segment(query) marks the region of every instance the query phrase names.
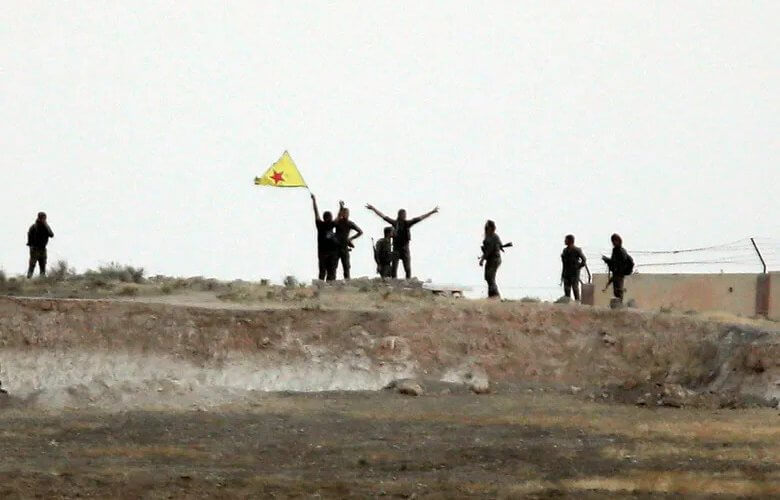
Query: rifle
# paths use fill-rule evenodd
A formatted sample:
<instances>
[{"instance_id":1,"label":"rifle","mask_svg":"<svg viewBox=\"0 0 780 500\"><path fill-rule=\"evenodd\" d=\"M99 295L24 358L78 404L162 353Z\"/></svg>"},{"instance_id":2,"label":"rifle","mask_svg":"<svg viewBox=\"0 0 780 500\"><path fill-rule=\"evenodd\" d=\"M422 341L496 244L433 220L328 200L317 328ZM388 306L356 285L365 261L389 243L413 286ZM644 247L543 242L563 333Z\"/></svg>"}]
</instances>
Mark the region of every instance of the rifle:
<instances>
[{"instance_id":1,"label":"rifle","mask_svg":"<svg viewBox=\"0 0 780 500\"><path fill-rule=\"evenodd\" d=\"M606 257L602 255L602 260L607 264L608 270L608 279L606 284L603 290L601 291L605 292L608 289L611 284L613 284L614 278L612 270L612 263L611 259Z\"/></svg>"},{"instance_id":2,"label":"rifle","mask_svg":"<svg viewBox=\"0 0 780 500\"><path fill-rule=\"evenodd\" d=\"M608 270L608 280L603 290L601 291L606 292L610 285L613 284L614 278L614 277L611 270Z\"/></svg>"},{"instance_id":3,"label":"rifle","mask_svg":"<svg viewBox=\"0 0 780 500\"><path fill-rule=\"evenodd\" d=\"M501 246L499 251L504 252L504 249L507 248L513 247L513 243L511 242L507 242L509 243L503 244ZM482 250L482 255L477 258L480 262L480 267L482 264L482 262L484 258L484 253L485 251L484 246L480 249Z\"/></svg>"},{"instance_id":4,"label":"rifle","mask_svg":"<svg viewBox=\"0 0 780 500\"><path fill-rule=\"evenodd\" d=\"M377 274L381 274L381 270L378 256L378 252L376 246L374 238L371 238L373 252L374 260L375 261Z\"/></svg>"}]
</instances>

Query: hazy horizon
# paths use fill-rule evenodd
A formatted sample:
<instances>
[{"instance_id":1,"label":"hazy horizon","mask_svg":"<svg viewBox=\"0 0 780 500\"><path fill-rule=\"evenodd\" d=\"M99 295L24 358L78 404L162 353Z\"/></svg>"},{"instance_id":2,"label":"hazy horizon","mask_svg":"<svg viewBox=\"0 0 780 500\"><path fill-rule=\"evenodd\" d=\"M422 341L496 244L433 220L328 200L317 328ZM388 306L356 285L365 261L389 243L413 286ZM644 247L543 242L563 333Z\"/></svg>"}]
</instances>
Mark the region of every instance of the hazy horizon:
<instances>
[{"instance_id":1,"label":"hazy horizon","mask_svg":"<svg viewBox=\"0 0 780 500\"><path fill-rule=\"evenodd\" d=\"M629 251L690 248L726 243L751 236L762 237L771 266L780 266L780 170L776 165L780 152L780 3L699 2L642 4L602 0L583 7L557 2L496 2L485 6L468 2L291 4L282 2L74 3L14 2L0 14L2 116L0 179L7 192L2 201L0 267L12 275L26 270L25 233L39 210L45 210L56 236L49 245L49 263L63 258L80 270L113 261L147 268L149 274L280 280L287 274L306 281L316 276L316 234L307 190L255 187L252 180L288 149L324 211L345 199L364 234L353 253L353 277L375 275L369 238L380 238L384 222L363 208L369 202L390 216L403 206L413 217L439 205L442 212L413 228L411 250L415 275L425 280L483 286L477 259L485 219L494 219L503 240L513 242L498 276L505 295L556 296L564 234L574 233L599 272L598 251L609 251L609 234L619 231ZM739 263L716 266L730 272L759 272L760 268L740 246Z\"/></svg>"}]
</instances>

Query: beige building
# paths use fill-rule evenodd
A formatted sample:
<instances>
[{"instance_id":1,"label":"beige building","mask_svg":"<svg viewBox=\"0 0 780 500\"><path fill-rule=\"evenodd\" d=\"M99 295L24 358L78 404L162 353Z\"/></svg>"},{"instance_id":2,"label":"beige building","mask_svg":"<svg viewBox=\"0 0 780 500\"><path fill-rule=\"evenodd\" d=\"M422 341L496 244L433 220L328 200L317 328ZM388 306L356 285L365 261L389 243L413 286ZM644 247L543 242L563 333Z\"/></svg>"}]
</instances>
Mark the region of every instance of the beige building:
<instances>
[{"instance_id":1,"label":"beige building","mask_svg":"<svg viewBox=\"0 0 780 500\"><path fill-rule=\"evenodd\" d=\"M663 308L678 311L723 311L744 316L763 316L780 321L780 271L766 274L636 274L625 278L625 303L633 299L637 308L655 310ZM583 303L593 305L608 306L613 295L611 288L603 292L608 276L604 274L595 274L591 285L585 285L583 291Z\"/></svg>"}]
</instances>

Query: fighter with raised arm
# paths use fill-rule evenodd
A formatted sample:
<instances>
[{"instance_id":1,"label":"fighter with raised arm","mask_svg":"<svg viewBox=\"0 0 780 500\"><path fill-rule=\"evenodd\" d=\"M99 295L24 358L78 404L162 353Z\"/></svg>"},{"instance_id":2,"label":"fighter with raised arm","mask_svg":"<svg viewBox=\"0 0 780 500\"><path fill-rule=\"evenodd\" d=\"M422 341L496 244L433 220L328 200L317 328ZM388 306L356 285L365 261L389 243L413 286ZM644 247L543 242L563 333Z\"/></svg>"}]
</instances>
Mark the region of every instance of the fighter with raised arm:
<instances>
[{"instance_id":1,"label":"fighter with raised arm","mask_svg":"<svg viewBox=\"0 0 780 500\"><path fill-rule=\"evenodd\" d=\"M378 216L394 227L393 252L392 277L397 278L399 260L403 263L406 279L410 279L412 275L411 266L410 247L411 235L410 231L411 227L418 223L439 212L438 206L426 213L420 216L411 219L407 219L407 214L405 209L399 209L396 220L387 216L370 204L366 204L366 208L372 211Z\"/></svg>"},{"instance_id":2,"label":"fighter with raised arm","mask_svg":"<svg viewBox=\"0 0 780 500\"><path fill-rule=\"evenodd\" d=\"M335 229L335 225L331 211L325 211L321 218L319 212L315 195L311 194L317 232L319 280L323 280L332 281L336 279L336 273L338 245L336 240Z\"/></svg>"}]
</instances>

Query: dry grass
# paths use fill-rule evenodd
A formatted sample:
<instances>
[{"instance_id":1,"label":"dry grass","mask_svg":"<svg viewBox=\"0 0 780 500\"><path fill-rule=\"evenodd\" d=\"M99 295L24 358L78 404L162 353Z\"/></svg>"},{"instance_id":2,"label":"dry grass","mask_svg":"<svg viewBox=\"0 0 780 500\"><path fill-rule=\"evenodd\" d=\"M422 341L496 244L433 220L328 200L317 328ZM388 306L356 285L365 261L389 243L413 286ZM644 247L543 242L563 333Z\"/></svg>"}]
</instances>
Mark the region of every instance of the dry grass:
<instances>
[{"instance_id":1,"label":"dry grass","mask_svg":"<svg viewBox=\"0 0 780 500\"><path fill-rule=\"evenodd\" d=\"M200 277L182 278L159 276L145 278L143 269L113 263L79 275L62 260L51 268L48 277L28 280L21 276L0 279L0 294L35 297L100 299L111 298L127 298L150 299L169 297L186 297L194 294L209 293L224 303L268 307L294 307L357 310L374 310L392 307L418 306L430 303L435 299L431 293L422 289L420 282L406 282L385 283L377 279L358 278L347 282L321 283L310 286L305 286L292 277L288 277L283 285L274 285L265 280L254 282L238 280L228 282Z\"/></svg>"},{"instance_id":2,"label":"dry grass","mask_svg":"<svg viewBox=\"0 0 780 500\"><path fill-rule=\"evenodd\" d=\"M780 495L779 476L758 478L749 476L741 471L736 470L725 473L697 472L684 472L650 470L646 471L632 471L627 477L595 477L562 481L569 490L599 490L609 492L646 492L685 495L773 496Z\"/></svg>"},{"instance_id":3,"label":"dry grass","mask_svg":"<svg viewBox=\"0 0 780 500\"><path fill-rule=\"evenodd\" d=\"M780 326L780 322L769 320L765 318L755 317L746 317L726 312L714 311L710 311L708 312L702 312L697 314L697 318L704 320L738 325L766 329L776 329Z\"/></svg>"},{"instance_id":4,"label":"dry grass","mask_svg":"<svg viewBox=\"0 0 780 500\"><path fill-rule=\"evenodd\" d=\"M117 457L139 459L150 458L172 458L179 459L184 458L196 460L212 457L210 453L201 449L196 446L180 447L169 445L148 445L146 446L119 446L88 448L81 451L85 456L92 458L96 458Z\"/></svg>"},{"instance_id":5,"label":"dry grass","mask_svg":"<svg viewBox=\"0 0 780 500\"><path fill-rule=\"evenodd\" d=\"M649 427L635 438L630 436L632 421L641 426L655 421L659 428L695 422L718 429L762 426L762 435L777 422L775 411L650 411L637 408L583 402L572 396L528 393L409 398L386 392L376 394L266 395L248 414L232 411L131 414L64 414L59 417L0 414L3 428L19 432L1 441L7 461L32 472L6 471L2 493L25 497L48 487L48 496L66 496L77 491L84 496L142 496L146 490L168 497L299 497L317 495L328 498L389 496L447 498L475 497L494 498L542 497L615 498L652 495L773 497L780 494L777 440L767 439L762 449L736 436L723 440L729 447L715 446L692 435L689 439L669 439L653 434ZM39 429L51 436L59 424L58 445L49 445L50 436L41 442ZM573 427L589 420L592 424L572 432ZM615 428L613 417L626 423Z\"/></svg>"},{"instance_id":6,"label":"dry grass","mask_svg":"<svg viewBox=\"0 0 780 500\"><path fill-rule=\"evenodd\" d=\"M630 446L619 446L606 447L602 449L602 454L605 458L614 459L624 459L637 456L674 461L693 457L701 459L756 462L763 463L780 463L780 443L776 442L741 444L732 446L727 443L724 447L721 442L713 446L705 447L700 445L707 443L696 442L695 445L689 442L683 442L655 440L656 441L635 443Z\"/></svg>"},{"instance_id":7,"label":"dry grass","mask_svg":"<svg viewBox=\"0 0 780 500\"><path fill-rule=\"evenodd\" d=\"M443 413L434 407L416 406L405 411L389 414L380 408L362 407L353 408L349 413L356 417L382 420L407 421L419 421L473 425L509 425L554 428L571 431L579 430L598 433L619 435L627 439L637 439L655 442L662 440L675 440L684 444L695 442L697 446L714 444L731 443L744 448L754 444L762 448L764 456L776 457L780 450L780 428L774 410L742 410L736 420L731 412L720 414L709 414L703 421L700 410L672 409L649 410L623 405L618 406L578 401L576 407L572 407L570 397L547 394L542 397L524 397L520 400L510 395L492 395L493 402L484 408L467 406L457 413ZM653 453L662 453L662 448ZM495 411L498 406L502 411Z\"/></svg>"}]
</instances>

